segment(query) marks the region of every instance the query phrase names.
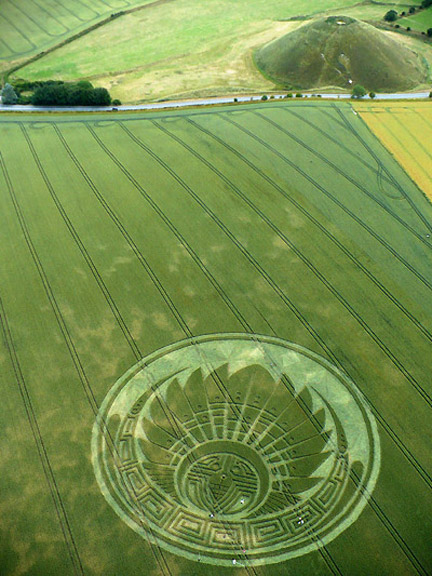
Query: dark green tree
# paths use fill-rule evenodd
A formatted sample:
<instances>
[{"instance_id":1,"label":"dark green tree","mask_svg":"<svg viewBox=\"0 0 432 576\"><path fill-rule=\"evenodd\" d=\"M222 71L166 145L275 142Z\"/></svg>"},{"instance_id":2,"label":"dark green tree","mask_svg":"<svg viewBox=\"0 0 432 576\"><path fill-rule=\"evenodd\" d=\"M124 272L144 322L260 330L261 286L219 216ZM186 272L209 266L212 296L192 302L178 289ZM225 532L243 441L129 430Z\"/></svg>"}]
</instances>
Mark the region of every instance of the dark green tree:
<instances>
[{"instance_id":1,"label":"dark green tree","mask_svg":"<svg viewBox=\"0 0 432 576\"><path fill-rule=\"evenodd\" d=\"M111 103L111 98L109 93L107 89L100 87L101 88L96 88L90 92L91 105L96 106L109 106Z\"/></svg>"},{"instance_id":2,"label":"dark green tree","mask_svg":"<svg viewBox=\"0 0 432 576\"><path fill-rule=\"evenodd\" d=\"M2 103L6 105L13 105L17 103L17 101L18 97L10 83L6 83L1 93L2 99Z\"/></svg>"},{"instance_id":3,"label":"dark green tree","mask_svg":"<svg viewBox=\"0 0 432 576\"><path fill-rule=\"evenodd\" d=\"M357 99L359 99L365 96L367 93L366 89L361 85L357 84L355 85L354 86L352 92L352 98Z\"/></svg>"},{"instance_id":4,"label":"dark green tree","mask_svg":"<svg viewBox=\"0 0 432 576\"><path fill-rule=\"evenodd\" d=\"M398 14L397 11L393 10L389 10L384 16L384 20L388 22L394 22L397 18Z\"/></svg>"}]
</instances>

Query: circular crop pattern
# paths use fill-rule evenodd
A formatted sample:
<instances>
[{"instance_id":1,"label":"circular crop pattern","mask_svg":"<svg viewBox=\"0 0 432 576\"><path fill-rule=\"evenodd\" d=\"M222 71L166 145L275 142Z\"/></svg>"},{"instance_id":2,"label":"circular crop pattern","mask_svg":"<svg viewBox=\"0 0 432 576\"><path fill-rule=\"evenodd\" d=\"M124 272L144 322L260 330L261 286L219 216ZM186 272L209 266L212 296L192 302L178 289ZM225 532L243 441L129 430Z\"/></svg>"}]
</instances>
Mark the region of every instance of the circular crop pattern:
<instances>
[{"instance_id":1,"label":"circular crop pattern","mask_svg":"<svg viewBox=\"0 0 432 576\"><path fill-rule=\"evenodd\" d=\"M92 453L96 476L104 496L122 519L149 541L185 557L213 564L237 566L278 562L316 549L333 539L355 521L365 506L375 485L380 465L379 439L375 421L359 390L346 376L322 358L303 348L276 338L244 334L220 334L189 339L160 350L138 363L115 384L103 402L93 430Z\"/></svg>"}]
</instances>

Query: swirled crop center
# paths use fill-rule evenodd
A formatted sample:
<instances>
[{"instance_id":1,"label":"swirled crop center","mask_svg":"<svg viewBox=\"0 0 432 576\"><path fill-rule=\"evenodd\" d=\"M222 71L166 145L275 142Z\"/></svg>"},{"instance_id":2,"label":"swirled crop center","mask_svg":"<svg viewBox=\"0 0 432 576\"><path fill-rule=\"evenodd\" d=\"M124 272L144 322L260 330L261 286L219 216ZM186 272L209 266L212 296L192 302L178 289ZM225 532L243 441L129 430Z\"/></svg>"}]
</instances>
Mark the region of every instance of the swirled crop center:
<instances>
[{"instance_id":1,"label":"swirled crop center","mask_svg":"<svg viewBox=\"0 0 432 576\"><path fill-rule=\"evenodd\" d=\"M375 421L361 394L352 381L321 357L301 347L279 339L247 334L220 334L186 340L158 351L137 364L114 385L103 402L93 430L92 453L96 477L104 496L120 517L142 536L179 555L217 565L241 565L277 562L312 551L333 539L357 519L375 486L380 464L379 440Z\"/></svg>"}]
</instances>

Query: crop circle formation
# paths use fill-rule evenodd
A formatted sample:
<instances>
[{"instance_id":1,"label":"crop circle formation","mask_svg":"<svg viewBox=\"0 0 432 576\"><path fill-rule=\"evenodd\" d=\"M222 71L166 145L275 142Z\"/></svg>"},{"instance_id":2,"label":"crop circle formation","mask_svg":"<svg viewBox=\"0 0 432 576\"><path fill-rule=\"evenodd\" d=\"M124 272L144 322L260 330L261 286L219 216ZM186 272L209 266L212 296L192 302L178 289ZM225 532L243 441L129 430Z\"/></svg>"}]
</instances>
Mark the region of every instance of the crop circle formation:
<instances>
[{"instance_id":1,"label":"crop circle formation","mask_svg":"<svg viewBox=\"0 0 432 576\"><path fill-rule=\"evenodd\" d=\"M139 362L114 385L103 402L93 429L92 454L96 477L104 497L126 523L150 542L190 559L220 565L234 565L272 563L302 555L331 541L356 520L366 505L376 483L380 462L379 438L375 421L362 395L350 379L322 358L304 348L276 338L245 334L221 334L193 338L162 349Z\"/></svg>"}]
</instances>

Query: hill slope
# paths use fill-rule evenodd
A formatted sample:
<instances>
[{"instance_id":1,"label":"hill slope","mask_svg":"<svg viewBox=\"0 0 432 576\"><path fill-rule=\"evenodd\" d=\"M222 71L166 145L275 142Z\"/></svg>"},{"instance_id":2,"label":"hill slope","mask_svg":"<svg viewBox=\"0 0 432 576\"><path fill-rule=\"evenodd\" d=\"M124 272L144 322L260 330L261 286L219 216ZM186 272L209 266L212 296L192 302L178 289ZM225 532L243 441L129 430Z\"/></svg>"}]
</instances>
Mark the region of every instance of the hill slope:
<instances>
[{"instance_id":1,"label":"hill slope","mask_svg":"<svg viewBox=\"0 0 432 576\"><path fill-rule=\"evenodd\" d=\"M344 16L333 16L316 20L268 44L257 51L255 58L258 67L265 75L278 82L305 89L321 86L335 86L348 87L352 83L361 83L369 90L388 91L408 90L425 81L427 76L425 67L420 57L399 41L391 38L371 25L353 18Z\"/></svg>"}]
</instances>

